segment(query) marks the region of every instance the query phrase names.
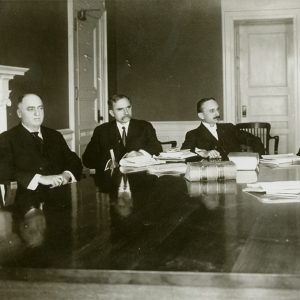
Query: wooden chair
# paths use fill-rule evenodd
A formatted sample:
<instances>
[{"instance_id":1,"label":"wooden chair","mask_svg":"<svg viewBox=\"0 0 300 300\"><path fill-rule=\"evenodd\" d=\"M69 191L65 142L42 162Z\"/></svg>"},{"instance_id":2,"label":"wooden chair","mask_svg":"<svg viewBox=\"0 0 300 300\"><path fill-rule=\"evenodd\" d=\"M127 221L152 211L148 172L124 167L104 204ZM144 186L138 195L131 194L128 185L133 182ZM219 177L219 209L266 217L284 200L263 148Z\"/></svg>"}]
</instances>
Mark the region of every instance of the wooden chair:
<instances>
[{"instance_id":1,"label":"wooden chair","mask_svg":"<svg viewBox=\"0 0 300 300\"><path fill-rule=\"evenodd\" d=\"M271 139L274 139L274 154L278 154L279 136L271 136L270 133L271 126L270 123L258 122L251 122L247 123L239 123L235 125L241 130L246 131L260 138L264 146L265 150L265 154L269 154L269 143Z\"/></svg>"}]
</instances>

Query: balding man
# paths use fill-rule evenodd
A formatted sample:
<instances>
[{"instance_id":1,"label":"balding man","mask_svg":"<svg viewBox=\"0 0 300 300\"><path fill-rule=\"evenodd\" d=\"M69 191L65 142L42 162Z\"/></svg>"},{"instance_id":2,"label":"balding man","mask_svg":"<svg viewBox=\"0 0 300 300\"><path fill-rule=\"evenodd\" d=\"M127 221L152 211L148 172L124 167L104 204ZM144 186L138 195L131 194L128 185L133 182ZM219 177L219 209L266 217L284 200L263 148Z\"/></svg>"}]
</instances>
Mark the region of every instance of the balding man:
<instances>
[{"instance_id":1,"label":"balding man","mask_svg":"<svg viewBox=\"0 0 300 300\"><path fill-rule=\"evenodd\" d=\"M78 156L70 150L62 135L58 131L42 126L44 118L44 107L41 98L35 94L24 94L19 100L17 114L21 121L20 124L1 134L0 137L0 182L13 180L18 182L18 187L24 190L30 190L34 191L48 187L57 187L79 179L82 171L82 165Z\"/></svg>"}]
</instances>

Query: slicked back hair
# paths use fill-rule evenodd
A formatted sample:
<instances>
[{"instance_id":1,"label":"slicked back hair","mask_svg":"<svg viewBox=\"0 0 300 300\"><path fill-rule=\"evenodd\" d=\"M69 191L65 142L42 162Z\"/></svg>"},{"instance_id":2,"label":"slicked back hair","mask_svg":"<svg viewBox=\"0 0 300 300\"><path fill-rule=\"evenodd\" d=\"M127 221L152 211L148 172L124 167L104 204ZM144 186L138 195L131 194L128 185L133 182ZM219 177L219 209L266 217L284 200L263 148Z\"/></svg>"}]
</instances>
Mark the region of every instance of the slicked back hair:
<instances>
[{"instance_id":1,"label":"slicked back hair","mask_svg":"<svg viewBox=\"0 0 300 300\"><path fill-rule=\"evenodd\" d=\"M126 95L122 94L116 94L112 96L111 96L108 101L108 107L110 111L113 107L113 103L115 103L121 99L126 98L131 104L131 100Z\"/></svg>"},{"instance_id":2,"label":"slicked back hair","mask_svg":"<svg viewBox=\"0 0 300 300\"><path fill-rule=\"evenodd\" d=\"M203 112L202 111L202 107L205 102L212 100L216 101L215 98L211 97L207 97L209 98L202 98L202 99L198 101L197 106L197 113Z\"/></svg>"}]
</instances>

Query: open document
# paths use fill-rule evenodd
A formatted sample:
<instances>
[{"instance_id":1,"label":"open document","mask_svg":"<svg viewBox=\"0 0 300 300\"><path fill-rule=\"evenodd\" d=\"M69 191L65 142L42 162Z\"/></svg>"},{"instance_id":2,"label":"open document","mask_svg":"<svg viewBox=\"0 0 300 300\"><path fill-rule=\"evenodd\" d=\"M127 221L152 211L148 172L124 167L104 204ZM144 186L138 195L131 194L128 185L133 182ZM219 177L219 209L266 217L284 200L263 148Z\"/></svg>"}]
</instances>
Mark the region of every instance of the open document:
<instances>
[{"instance_id":1,"label":"open document","mask_svg":"<svg viewBox=\"0 0 300 300\"><path fill-rule=\"evenodd\" d=\"M123 157L120 161L119 163L121 167L137 167L137 168L160 164L165 163L162 161L160 161L153 158L149 156L141 155L142 156L128 157Z\"/></svg>"},{"instance_id":2,"label":"open document","mask_svg":"<svg viewBox=\"0 0 300 300\"><path fill-rule=\"evenodd\" d=\"M262 159L260 159L260 163L270 166L279 166L283 164L289 164L300 163L300 156L298 156L292 153L287 153L289 154L285 154L267 155L262 155Z\"/></svg>"},{"instance_id":3,"label":"open document","mask_svg":"<svg viewBox=\"0 0 300 300\"><path fill-rule=\"evenodd\" d=\"M197 155L196 153L192 152L188 149L182 150L180 150L176 148L172 148L164 152L161 152L158 157L157 155L156 157L154 156L156 159L167 161L176 161L181 162L179 161L184 161L188 158L192 157L196 157Z\"/></svg>"},{"instance_id":4,"label":"open document","mask_svg":"<svg viewBox=\"0 0 300 300\"><path fill-rule=\"evenodd\" d=\"M247 187L243 189L243 191L253 196L262 202L267 203L283 203L296 202L300 202L300 181L274 181L272 182L260 182L247 184Z\"/></svg>"}]
</instances>

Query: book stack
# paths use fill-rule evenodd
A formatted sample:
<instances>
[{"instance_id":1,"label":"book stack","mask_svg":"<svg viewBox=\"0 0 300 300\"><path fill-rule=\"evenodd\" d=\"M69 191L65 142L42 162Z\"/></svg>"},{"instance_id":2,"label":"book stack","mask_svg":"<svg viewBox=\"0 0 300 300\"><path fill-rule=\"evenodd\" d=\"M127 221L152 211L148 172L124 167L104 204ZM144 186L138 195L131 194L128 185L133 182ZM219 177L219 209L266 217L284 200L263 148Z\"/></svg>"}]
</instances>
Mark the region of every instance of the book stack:
<instances>
[{"instance_id":1,"label":"book stack","mask_svg":"<svg viewBox=\"0 0 300 300\"><path fill-rule=\"evenodd\" d=\"M259 200L264 203L289 203L300 202L300 181L276 181L272 182L259 182L251 184L247 184L247 187L243 189L243 191Z\"/></svg>"},{"instance_id":2,"label":"book stack","mask_svg":"<svg viewBox=\"0 0 300 300\"><path fill-rule=\"evenodd\" d=\"M262 159L260 160L260 164L261 163L268 166L278 166L282 165L291 164L300 163L300 156L298 156L292 153L288 153L289 154L266 155L262 155Z\"/></svg>"},{"instance_id":3,"label":"book stack","mask_svg":"<svg viewBox=\"0 0 300 300\"><path fill-rule=\"evenodd\" d=\"M258 153L248 152L230 152L228 155L228 159L233 162L234 162L238 171L252 170L256 170L259 163L259 158Z\"/></svg>"},{"instance_id":4,"label":"book stack","mask_svg":"<svg viewBox=\"0 0 300 300\"><path fill-rule=\"evenodd\" d=\"M154 156L156 159L165 161L174 162L183 162L187 159L193 157L197 157L197 154L196 154L192 152L188 149L182 150L180 150L176 148L172 148L167 151L163 152L160 153L159 156Z\"/></svg>"},{"instance_id":5,"label":"book stack","mask_svg":"<svg viewBox=\"0 0 300 300\"><path fill-rule=\"evenodd\" d=\"M202 161L200 162L191 162L187 163L187 169L185 174L185 178L190 181L213 181L232 180L236 180L236 167L234 163L230 161Z\"/></svg>"}]
</instances>

